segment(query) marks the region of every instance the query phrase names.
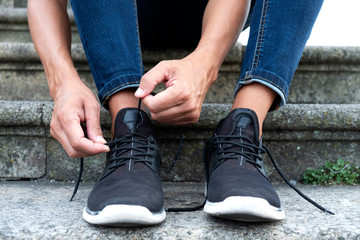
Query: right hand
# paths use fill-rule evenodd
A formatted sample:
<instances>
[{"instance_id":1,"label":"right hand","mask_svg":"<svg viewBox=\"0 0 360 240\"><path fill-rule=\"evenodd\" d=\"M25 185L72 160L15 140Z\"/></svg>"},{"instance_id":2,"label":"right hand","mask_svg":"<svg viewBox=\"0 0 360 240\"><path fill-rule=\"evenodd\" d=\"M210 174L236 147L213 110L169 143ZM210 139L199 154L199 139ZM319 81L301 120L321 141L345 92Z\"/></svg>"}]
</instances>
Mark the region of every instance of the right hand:
<instances>
[{"instance_id":1,"label":"right hand","mask_svg":"<svg viewBox=\"0 0 360 240\"><path fill-rule=\"evenodd\" d=\"M106 141L104 140L100 125L100 106L94 95L88 87L86 87L84 83L73 81L72 83L59 89L54 97L54 107L50 127L50 132L53 137L59 141L69 156L73 158L90 156L109 151L109 147L105 145ZM81 123L86 123L86 136L81 125Z\"/></svg>"}]
</instances>

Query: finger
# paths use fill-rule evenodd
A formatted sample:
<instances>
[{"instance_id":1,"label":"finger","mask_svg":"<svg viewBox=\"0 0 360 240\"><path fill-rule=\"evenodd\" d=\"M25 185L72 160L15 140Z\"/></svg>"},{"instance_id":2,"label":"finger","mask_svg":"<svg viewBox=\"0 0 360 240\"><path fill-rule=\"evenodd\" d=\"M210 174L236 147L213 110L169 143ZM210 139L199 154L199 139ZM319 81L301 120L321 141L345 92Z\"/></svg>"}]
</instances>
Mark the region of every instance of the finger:
<instances>
[{"instance_id":1,"label":"finger","mask_svg":"<svg viewBox=\"0 0 360 240\"><path fill-rule=\"evenodd\" d=\"M84 133L80 123L80 118L76 117L71 118L71 115L69 118L65 119L62 125L61 126L72 148L76 151L82 152L86 153L90 155L95 155L99 153L106 152L110 151L109 147L103 144L97 143L90 140L84 137Z\"/></svg>"},{"instance_id":2,"label":"finger","mask_svg":"<svg viewBox=\"0 0 360 240\"><path fill-rule=\"evenodd\" d=\"M143 97L143 102L146 107L153 113L156 113L164 111L179 105L185 102L188 98L188 93L181 92L177 91L175 86L170 86L163 91L154 96L149 95L144 98Z\"/></svg>"},{"instance_id":3,"label":"finger","mask_svg":"<svg viewBox=\"0 0 360 240\"><path fill-rule=\"evenodd\" d=\"M58 122L56 118L53 117L51 121L50 128L50 133L55 139L59 141L59 142L70 157L84 157L88 156L88 154L78 151L77 151L73 148L68 140L66 135L62 128L60 127L60 123Z\"/></svg>"},{"instance_id":4,"label":"finger","mask_svg":"<svg viewBox=\"0 0 360 240\"><path fill-rule=\"evenodd\" d=\"M86 157L90 156L89 154L76 150L72 147L65 134L63 131L59 132L56 133L55 131L51 129L50 132L53 137L58 140L68 155L72 158Z\"/></svg>"},{"instance_id":5,"label":"finger","mask_svg":"<svg viewBox=\"0 0 360 240\"><path fill-rule=\"evenodd\" d=\"M180 106L175 106L169 109L159 112L155 113L151 113L151 115L152 119L161 122L167 122L175 120L189 119L188 114L189 116L190 112L186 111L182 105L178 105Z\"/></svg>"},{"instance_id":6,"label":"finger","mask_svg":"<svg viewBox=\"0 0 360 240\"><path fill-rule=\"evenodd\" d=\"M161 122L163 124L171 125L174 126L178 126L191 125L195 123L194 121L190 121L182 119L180 120L174 119L176 120L162 121L158 121Z\"/></svg>"},{"instance_id":7,"label":"finger","mask_svg":"<svg viewBox=\"0 0 360 240\"><path fill-rule=\"evenodd\" d=\"M151 113L151 118L159 122L174 125L192 124L198 122L200 115L201 111L201 107L199 108L191 109L187 108L186 104L182 104L161 112L157 113Z\"/></svg>"},{"instance_id":8,"label":"finger","mask_svg":"<svg viewBox=\"0 0 360 240\"><path fill-rule=\"evenodd\" d=\"M172 125L176 125L193 124L197 122L198 122L199 118L194 116L193 114L187 114L189 115L184 114L184 115L172 117L171 118L167 117L162 117L154 115L151 115L152 119L158 121L158 122Z\"/></svg>"},{"instance_id":9,"label":"finger","mask_svg":"<svg viewBox=\"0 0 360 240\"><path fill-rule=\"evenodd\" d=\"M166 80L168 73L167 74L168 67L166 66L168 65L163 62L161 62L154 67L145 74L143 76L141 79L139 87L135 93L135 97L139 98L143 98L149 95L154 89L156 85Z\"/></svg>"},{"instance_id":10,"label":"finger","mask_svg":"<svg viewBox=\"0 0 360 240\"><path fill-rule=\"evenodd\" d=\"M100 124L100 108L98 104L91 106L85 105L85 113L86 129L87 137L94 142L104 144L106 143L106 141L103 137L103 135Z\"/></svg>"}]
</instances>

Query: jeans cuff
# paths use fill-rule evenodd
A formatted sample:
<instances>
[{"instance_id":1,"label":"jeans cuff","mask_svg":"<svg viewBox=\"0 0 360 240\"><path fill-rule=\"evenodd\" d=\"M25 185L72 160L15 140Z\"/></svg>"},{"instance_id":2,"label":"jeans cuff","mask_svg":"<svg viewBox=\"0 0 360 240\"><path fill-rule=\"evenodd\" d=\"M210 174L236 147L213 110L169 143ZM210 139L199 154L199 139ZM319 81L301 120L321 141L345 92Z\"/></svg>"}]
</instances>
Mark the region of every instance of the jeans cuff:
<instances>
[{"instance_id":1,"label":"jeans cuff","mask_svg":"<svg viewBox=\"0 0 360 240\"><path fill-rule=\"evenodd\" d=\"M143 75L137 74L133 75L124 75L113 78L112 80L108 82L103 86L100 89L98 93L99 99L101 104L107 109L109 109L108 108L107 104L110 97L114 94L124 89L131 88L135 88L139 87L140 83L140 80L142 76Z\"/></svg>"},{"instance_id":2,"label":"jeans cuff","mask_svg":"<svg viewBox=\"0 0 360 240\"><path fill-rule=\"evenodd\" d=\"M271 110L284 106L286 103L287 98L288 94L288 87L285 82L279 79L276 79L276 81L271 81L264 77L253 74L251 75L245 75L245 77L239 79L234 91L234 98L238 92L243 85L249 84L255 82L262 84L268 87L274 91L278 94L277 98L278 102L273 104L271 108Z\"/></svg>"}]
</instances>

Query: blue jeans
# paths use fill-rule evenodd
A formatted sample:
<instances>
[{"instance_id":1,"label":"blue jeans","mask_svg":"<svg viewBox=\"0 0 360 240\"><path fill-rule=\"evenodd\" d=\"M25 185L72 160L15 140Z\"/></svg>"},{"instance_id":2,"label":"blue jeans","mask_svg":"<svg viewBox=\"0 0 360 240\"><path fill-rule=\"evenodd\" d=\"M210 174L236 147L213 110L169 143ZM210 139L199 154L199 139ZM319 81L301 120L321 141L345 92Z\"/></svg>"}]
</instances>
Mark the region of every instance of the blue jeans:
<instances>
[{"instance_id":1,"label":"blue jeans","mask_svg":"<svg viewBox=\"0 0 360 240\"><path fill-rule=\"evenodd\" d=\"M110 0L106 1L92 0L83 1L71 0L71 2L79 32L92 74L98 90L100 102L105 106L111 95L124 89L137 87L144 72L141 49L148 48L187 48L194 49L200 39L202 19L207 0L141 0L134 1ZM267 86L276 92L279 100L276 105L285 105L291 80L296 69L305 45L322 4L323 0L298 0L294 1L264 0L257 0L252 8L250 35L243 62L240 78L235 88L235 94L245 83L258 82Z\"/></svg>"}]
</instances>

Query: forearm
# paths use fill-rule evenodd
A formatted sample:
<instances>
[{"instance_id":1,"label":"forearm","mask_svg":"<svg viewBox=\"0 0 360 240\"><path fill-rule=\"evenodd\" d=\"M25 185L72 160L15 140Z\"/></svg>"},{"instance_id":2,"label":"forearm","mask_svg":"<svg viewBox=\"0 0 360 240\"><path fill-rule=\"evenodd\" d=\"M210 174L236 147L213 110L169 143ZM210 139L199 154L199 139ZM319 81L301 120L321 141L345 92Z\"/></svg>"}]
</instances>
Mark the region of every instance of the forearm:
<instances>
[{"instance_id":1,"label":"forearm","mask_svg":"<svg viewBox=\"0 0 360 240\"><path fill-rule=\"evenodd\" d=\"M71 37L70 24L66 6L67 2L66 0L28 0L28 17L30 30L34 44L42 62L48 81L51 96L54 100L57 94L62 86L73 81L78 81L80 80L72 62L71 55Z\"/></svg>"},{"instance_id":2,"label":"forearm","mask_svg":"<svg viewBox=\"0 0 360 240\"><path fill-rule=\"evenodd\" d=\"M199 56L205 61L207 65L211 66L214 70L218 71L227 54L235 43L243 27L247 17L250 5L250 0L210 0L206 8L203 19L202 35L199 43L194 53Z\"/></svg>"}]
</instances>

